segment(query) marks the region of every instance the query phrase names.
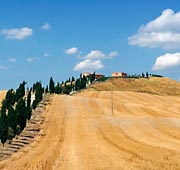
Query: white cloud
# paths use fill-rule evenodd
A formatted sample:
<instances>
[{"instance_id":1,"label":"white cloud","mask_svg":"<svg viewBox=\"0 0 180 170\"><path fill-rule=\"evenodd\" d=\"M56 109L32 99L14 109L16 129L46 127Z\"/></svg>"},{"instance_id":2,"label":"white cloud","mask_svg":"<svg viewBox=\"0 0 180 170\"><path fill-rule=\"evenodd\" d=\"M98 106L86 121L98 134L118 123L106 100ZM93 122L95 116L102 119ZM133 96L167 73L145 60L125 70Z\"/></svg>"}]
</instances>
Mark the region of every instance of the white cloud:
<instances>
[{"instance_id":1,"label":"white cloud","mask_svg":"<svg viewBox=\"0 0 180 170\"><path fill-rule=\"evenodd\" d=\"M0 66L0 70L7 70L9 68L7 66L1 65Z\"/></svg>"},{"instance_id":2,"label":"white cloud","mask_svg":"<svg viewBox=\"0 0 180 170\"><path fill-rule=\"evenodd\" d=\"M95 61L88 59L84 59L86 60L79 62L81 63L76 64L74 68L74 71L93 71L101 69L104 67L101 61L99 60L95 60Z\"/></svg>"},{"instance_id":3,"label":"white cloud","mask_svg":"<svg viewBox=\"0 0 180 170\"><path fill-rule=\"evenodd\" d=\"M41 29L45 30L49 30L50 28L50 27L49 23L45 22L41 27Z\"/></svg>"},{"instance_id":4,"label":"white cloud","mask_svg":"<svg viewBox=\"0 0 180 170\"><path fill-rule=\"evenodd\" d=\"M180 66L180 53L178 52L176 53L170 54L172 53L167 53L164 55L160 56L157 58L155 63L152 69L153 70L162 70L172 68L178 66Z\"/></svg>"},{"instance_id":5,"label":"white cloud","mask_svg":"<svg viewBox=\"0 0 180 170\"><path fill-rule=\"evenodd\" d=\"M44 57L49 57L51 55L49 53L45 52L44 55Z\"/></svg>"},{"instance_id":6,"label":"white cloud","mask_svg":"<svg viewBox=\"0 0 180 170\"><path fill-rule=\"evenodd\" d=\"M107 57L112 59L112 58L117 56L118 55L117 51L113 51L109 53Z\"/></svg>"},{"instance_id":7,"label":"white cloud","mask_svg":"<svg viewBox=\"0 0 180 170\"><path fill-rule=\"evenodd\" d=\"M111 59L116 56L117 56L118 52L117 54L117 51L113 51L111 52L107 55L102 52L102 51L97 50L93 50L89 52L86 56L82 57L79 56L79 58L86 59L96 60L99 59L99 60L106 59Z\"/></svg>"},{"instance_id":8,"label":"white cloud","mask_svg":"<svg viewBox=\"0 0 180 170\"><path fill-rule=\"evenodd\" d=\"M34 57L28 57L27 60L27 62L33 62L37 59Z\"/></svg>"},{"instance_id":9,"label":"white cloud","mask_svg":"<svg viewBox=\"0 0 180 170\"><path fill-rule=\"evenodd\" d=\"M65 54L70 54L68 55L75 54L78 52L78 48L74 47L72 48L68 48L70 49L65 50Z\"/></svg>"},{"instance_id":10,"label":"white cloud","mask_svg":"<svg viewBox=\"0 0 180 170\"><path fill-rule=\"evenodd\" d=\"M89 71L91 72L97 70L102 69L104 66L102 62L102 60L108 59L112 59L113 57L117 56L118 53L115 51L110 52L108 55L104 54L102 51L98 50L91 50L88 54L84 56L80 56L81 54L81 53L80 51L77 57L77 58L83 60L81 61L77 64L75 66L73 70L76 71Z\"/></svg>"},{"instance_id":11,"label":"white cloud","mask_svg":"<svg viewBox=\"0 0 180 170\"><path fill-rule=\"evenodd\" d=\"M105 56L105 54L98 50L93 50L84 57L87 59L103 59Z\"/></svg>"},{"instance_id":12,"label":"white cloud","mask_svg":"<svg viewBox=\"0 0 180 170\"><path fill-rule=\"evenodd\" d=\"M11 62L16 62L16 58L9 58L8 61Z\"/></svg>"},{"instance_id":13,"label":"white cloud","mask_svg":"<svg viewBox=\"0 0 180 170\"><path fill-rule=\"evenodd\" d=\"M6 37L7 39L11 39L22 40L32 35L33 34L33 30L31 28L25 27L23 28L18 28L6 29L2 29L0 32L0 33Z\"/></svg>"},{"instance_id":14,"label":"white cloud","mask_svg":"<svg viewBox=\"0 0 180 170\"><path fill-rule=\"evenodd\" d=\"M161 15L154 20L149 22L145 26L143 25L139 28L138 33L128 38L129 44L132 45L136 45L142 47L158 48L160 47L164 49L176 49L180 48L180 12L176 13L174 13L174 11L170 9L167 9L163 11Z\"/></svg>"}]
</instances>

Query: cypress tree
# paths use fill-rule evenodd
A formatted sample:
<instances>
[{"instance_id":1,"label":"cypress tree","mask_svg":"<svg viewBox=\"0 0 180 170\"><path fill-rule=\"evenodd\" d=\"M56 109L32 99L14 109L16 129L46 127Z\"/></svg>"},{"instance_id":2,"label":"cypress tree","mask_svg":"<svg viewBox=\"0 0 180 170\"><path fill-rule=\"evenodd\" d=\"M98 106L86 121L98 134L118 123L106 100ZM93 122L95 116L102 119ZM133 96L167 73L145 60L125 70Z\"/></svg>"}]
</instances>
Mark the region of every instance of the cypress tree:
<instances>
[{"instance_id":1,"label":"cypress tree","mask_svg":"<svg viewBox=\"0 0 180 170\"><path fill-rule=\"evenodd\" d=\"M4 144L7 140L8 126L7 121L6 106L7 108L6 103L6 102L4 99L2 102L1 112L0 119L0 136L1 142L3 145L4 148Z\"/></svg>"},{"instance_id":2,"label":"cypress tree","mask_svg":"<svg viewBox=\"0 0 180 170\"><path fill-rule=\"evenodd\" d=\"M35 90L35 100L33 101L32 108L35 109L40 101L42 100L43 96L43 91L44 93L41 82L36 82L36 83L35 87L36 85Z\"/></svg>"},{"instance_id":3,"label":"cypress tree","mask_svg":"<svg viewBox=\"0 0 180 170\"><path fill-rule=\"evenodd\" d=\"M16 91L16 101L18 102L19 99L23 97L24 97L25 93L25 87L26 83L24 80L23 83L20 83L19 87Z\"/></svg>"},{"instance_id":4,"label":"cypress tree","mask_svg":"<svg viewBox=\"0 0 180 170\"><path fill-rule=\"evenodd\" d=\"M30 120L32 111L31 108L31 88L29 92L28 91L27 100L27 119Z\"/></svg>"},{"instance_id":5,"label":"cypress tree","mask_svg":"<svg viewBox=\"0 0 180 170\"><path fill-rule=\"evenodd\" d=\"M90 75L90 79L91 83L95 80L95 74L96 76L95 71L94 73Z\"/></svg>"},{"instance_id":6,"label":"cypress tree","mask_svg":"<svg viewBox=\"0 0 180 170\"><path fill-rule=\"evenodd\" d=\"M45 89L45 93L48 93L48 84Z\"/></svg>"},{"instance_id":7,"label":"cypress tree","mask_svg":"<svg viewBox=\"0 0 180 170\"><path fill-rule=\"evenodd\" d=\"M16 95L13 89L11 89L7 91L5 99L6 100L7 108L11 105L14 105L15 103Z\"/></svg>"},{"instance_id":8,"label":"cypress tree","mask_svg":"<svg viewBox=\"0 0 180 170\"><path fill-rule=\"evenodd\" d=\"M16 106L16 110L14 111L16 111L17 119L17 123L20 127L21 131L25 128L26 124L27 110L24 99L21 98L18 102Z\"/></svg>"},{"instance_id":9,"label":"cypress tree","mask_svg":"<svg viewBox=\"0 0 180 170\"><path fill-rule=\"evenodd\" d=\"M36 85L34 82L33 86L32 90L33 88L33 93L35 93Z\"/></svg>"},{"instance_id":10,"label":"cypress tree","mask_svg":"<svg viewBox=\"0 0 180 170\"><path fill-rule=\"evenodd\" d=\"M59 81L55 87L55 92L56 94L60 94L62 91L62 89L59 83Z\"/></svg>"},{"instance_id":11,"label":"cypress tree","mask_svg":"<svg viewBox=\"0 0 180 170\"><path fill-rule=\"evenodd\" d=\"M149 74L150 73L146 72L146 78L149 78Z\"/></svg>"},{"instance_id":12,"label":"cypress tree","mask_svg":"<svg viewBox=\"0 0 180 170\"><path fill-rule=\"evenodd\" d=\"M77 79L75 83L75 89L76 91L80 89L80 79Z\"/></svg>"},{"instance_id":13,"label":"cypress tree","mask_svg":"<svg viewBox=\"0 0 180 170\"><path fill-rule=\"evenodd\" d=\"M76 80L74 79L76 78L72 77L72 82Z\"/></svg>"},{"instance_id":14,"label":"cypress tree","mask_svg":"<svg viewBox=\"0 0 180 170\"><path fill-rule=\"evenodd\" d=\"M15 133L16 130L17 122L17 117L14 109L13 106L10 105L8 108L8 115L7 119L8 123L8 127L11 127Z\"/></svg>"},{"instance_id":15,"label":"cypress tree","mask_svg":"<svg viewBox=\"0 0 180 170\"><path fill-rule=\"evenodd\" d=\"M49 86L49 90L50 94L51 94L55 92L55 84L52 77L50 79Z\"/></svg>"}]
</instances>

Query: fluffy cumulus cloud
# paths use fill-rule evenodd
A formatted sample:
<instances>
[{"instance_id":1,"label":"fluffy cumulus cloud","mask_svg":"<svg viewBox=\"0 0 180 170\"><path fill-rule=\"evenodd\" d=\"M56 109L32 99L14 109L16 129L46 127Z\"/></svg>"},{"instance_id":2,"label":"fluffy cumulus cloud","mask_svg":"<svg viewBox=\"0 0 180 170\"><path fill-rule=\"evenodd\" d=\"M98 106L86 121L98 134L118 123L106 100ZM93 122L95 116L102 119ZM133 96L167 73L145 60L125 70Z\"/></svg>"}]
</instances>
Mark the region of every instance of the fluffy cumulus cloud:
<instances>
[{"instance_id":1,"label":"fluffy cumulus cloud","mask_svg":"<svg viewBox=\"0 0 180 170\"><path fill-rule=\"evenodd\" d=\"M105 54L98 50L93 50L84 57L87 59L101 59L105 57Z\"/></svg>"},{"instance_id":2,"label":"fluffy cumulus cloud","mask_svg":"<svg viewBox=\"0 0 180 170\"><path fill-rule=\"evenodd\" d=\"M138 33L128 38L129 43L130 45L134 45L142 47L159 48L159 47L165 49L176 49L180 48L180 12L174 13L174 11L170 9L165 9L160 16L155 19L156 20L151 21L145 25L141 26L138 31Z\"/></svg>"},{"instance_id":3,"label":"fluffy cumulus cloud","mask_svg":"<svg viewBox=\"0 0 180 170\"><path fill-rule=\"evenodd\" d=\"M95 59L101 59L99 60L106 59L111 59L119 54L115 51L110 52L108 55L105 54L101 51L97 50L93 50L91 51L84 57L82 57L82 58L94 60Z\"/></svg>"},{"instance_id":4,"label":"fluffy cumulus cloud","mask_svg":"<svg viewBox=\"0 0 180 170\"><path fill-rule=\"evenodd\" d=\"M9 68L7 66L1 65L0 66L0 70L7 70Z\"/></svg>"},{"instance_id":5,"label":"fluffy cumulus cloud","mask_svg":"<svg viewBox=\"0 0 180 170\"><path fill-rule=\"evenodd\" d=\"M9 58L8 61L11 62L16 62L16 58Z\"/></svg>"},{"instance_id":6,"label":"fluffy cumulus cloud","mask_svg":"<svg viewBox=\"0 0 180 170\"><path fill-rule=\"evenodd\" d=\"M86 60L79 62L81 63L76 64L74 68L74 71L92 71L102 69L104 67L101 61L102 60L95 60L95 61L88 59L84 59Z\"/></svg>"},{"instance_id":7,"label":"fluffy cumulus cloud","mask_svg":"<svg viewBox=\"0 0 180 170\"><path fill-rule=\"evenodd\" d=\"M155 63L152 69L153 70L163 70L175 67L180 66L180 53L178 52L176 53L172 53L174 54L168 53L167 53L164 55L160 56L157 58Z\"/></svg>"},{"instance_id":8,"label":"fluffy cumulus cloud","mask_svg":"<svg viewBox=\"0 0 180 170\"><path fill-rule=\"evenodd\" d=\"M91 50L88 54L82 57L80 56L77 57L82 60L83 61L81 61L77 64L75 65L74 70L75 71L88 71L93 72L91 71L96 71L103 68L104 66L102 62L102 60L108 59L112 59L113 57L117 56L118 53L115 51L110 52L108 55L104 54L102 51L96 50Z\"/></svg>"},{"instance_id":9,"label":"fluffy cumulus cloud","mask_svg":"<svg viewBox=\"0 0 180 170\"><path fill-rule=\"evenodd\" d=\"M27 60L27 62L33 62L37 59L34 57L28 57Z\"/></svg>"},{"instance_id":10,"label":"fluffy cumulus cloud","mask_svg":"<svg viewBox=\"0 0 180 170\"><path fill-rule=\"evenodd\" d=\"M24 28L20 28L4 29L0 30L0 33L3 35L8 39L22 40L32 35L33 34L33 30L32 29L27 27L22 27Z\"/></svg>"},{"instance_id":11,"label":"fluffy cumulus cloud","mask_svg":"<svg viewBox=\"0 0 180 170\"><path fill-rule=\"evenodd\" d=\"M117 56L119 54L115 51L113 51L109 53L107 57L112 59L112 58Z\"/></svg>"},{"instance_id":12,"label":"fluffy cumulus cloud","mask_svg":"<svg viewBox=\"0 0 180 170\"><path fill-rule=\"evenodd\" d=\"M74 47L67 49L66 51L65 49L65 54L72 55L72 54L76 54L78 52L78 48Z\"/></svg>"},{"instance_id":13,"label":"fluffy cumulus cloud","mask_svg":"<svg viewBox=\"0 0 180 170\"><path fill-rule=\"evenodd\" d=\"M42 30L46 30L46 31L50 29L50 27L49 23L45 22L41 27Z\"/></svg>"},{"instance_id":14,"label":"fluffy cumulus cloud","mask_svg":"<svg viewBox=\"0 0 180 170\"><path fill-rule=\"evenodd\" d=\"M44 57L49 57L51 55L49 53L45 52L44 55Z\"/></svg>"}]
</instances>

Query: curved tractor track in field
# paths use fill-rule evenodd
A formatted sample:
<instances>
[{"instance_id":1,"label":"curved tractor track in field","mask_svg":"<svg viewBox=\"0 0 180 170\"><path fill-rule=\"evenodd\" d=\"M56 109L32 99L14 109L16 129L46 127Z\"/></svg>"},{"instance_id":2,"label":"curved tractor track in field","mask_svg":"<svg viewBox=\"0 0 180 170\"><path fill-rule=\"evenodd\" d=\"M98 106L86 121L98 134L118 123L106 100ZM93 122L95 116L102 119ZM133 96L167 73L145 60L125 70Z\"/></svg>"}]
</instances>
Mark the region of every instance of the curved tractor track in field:
<instances>
[{"instance_id":1,"label":"curved tractor track in field","mask_svg":"<svg viewBox=\"0 0 180 170\"><path fill-rule=\"evenodd\" d=\"M151 170L155 169L162 170L180 170L180 97L168 96L161 96L143 93L113 91L113 115L111 109L112 105L111 98L111 92L104 91L100 92L93 92L89 91L72 96L61 96L55 95L52 100L51 105L49 105L44 113L45 119L40 131L40 135L35 138L35 142L24 148L7 159L0 162L0 170L7 170L69 170L104 169L118 170L138 170L142 169L147 170Z\"/></svg>"}]
</instances>

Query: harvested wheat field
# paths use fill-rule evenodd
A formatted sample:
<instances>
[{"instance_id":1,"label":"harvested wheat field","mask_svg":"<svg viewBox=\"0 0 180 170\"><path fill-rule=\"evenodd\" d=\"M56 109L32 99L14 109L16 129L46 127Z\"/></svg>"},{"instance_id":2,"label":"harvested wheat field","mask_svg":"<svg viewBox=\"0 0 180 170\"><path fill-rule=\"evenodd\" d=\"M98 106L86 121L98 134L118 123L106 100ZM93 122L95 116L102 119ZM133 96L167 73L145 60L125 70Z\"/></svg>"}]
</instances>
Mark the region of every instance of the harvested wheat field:
<instances>
[{"instance_id":1,"label":"harvested wheat field","mask_svg":"<svg viewBox=\"0 0 180 170\"><path fill-rule=\"evenodd\" d=\"M51 103L43 114L45 116L45 120L39 135L36 139L35 142L24 148L7 159L0 162L0 169L3 170L76 170L96 169L113 170L180 170L180 97L176 96L159 95L127 91L101 91L90 90L71 96L62 96L54 95ZM112 111L113 104L113 113Z\"/></svg>"},{"instance_id":2,"label":"harvested wheat field","mask_svg":"<svg viewBox=\"0 0 180 170\"><path fill-rule=\"evenodd\" d=\"M1 101L5 98L6 92L7 91L0 91L0 104L1 106Z\"/></svg>"}]
</instances>

